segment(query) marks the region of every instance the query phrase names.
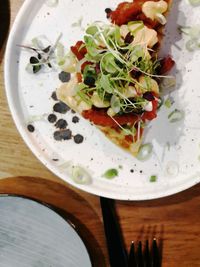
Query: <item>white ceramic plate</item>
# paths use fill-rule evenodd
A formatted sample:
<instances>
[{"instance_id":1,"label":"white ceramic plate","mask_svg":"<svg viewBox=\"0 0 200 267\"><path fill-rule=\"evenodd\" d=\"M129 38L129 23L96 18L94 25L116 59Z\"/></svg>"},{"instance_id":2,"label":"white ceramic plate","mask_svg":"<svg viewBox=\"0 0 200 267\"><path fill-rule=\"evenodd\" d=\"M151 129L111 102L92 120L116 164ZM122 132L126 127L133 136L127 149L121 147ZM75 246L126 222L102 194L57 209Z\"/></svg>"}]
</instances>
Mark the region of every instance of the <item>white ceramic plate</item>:
<instances>
[{"instance_id":1,"label":"white ceramic plate","mask_svg":"<svg viewBox=\"0 0 200 267\"><path fill-rule=\"evenodd\" d=\"M81 133L86 138L82 144L77 145L72 140L68 141L56 142L53 137L54 127L47 120L47 116L34 122L35 132L31 133L27 131L27 124L32 116L38 116L51 113L55 102L50 98L51 94L59 85L58 72L54 71L42 72L36 75L29 74L25 69L30 57L30 52L19 48L16 44L29 44L34 37L44 35L53 43L62 31L62 42L67 49L84 35L81 28L73 25L81 19L83 27L96 20L107 21L104 10L107 6L113 8L121 1L105 0L100 1L94 0L59 0L56 8L48 7L43 0L26 0L18 15L9 38L5 60L5 79L7 96L12 115L18 129L26 143L36 156L53 172L62 179L75 186L90 193L117 199L132 200L143 200L167 196L186 189L199 182L200 178L200 164L199 160L200 150L200 118L199 101L200 97L199 84L199 74L200 56L199 52L189 53L185 48L185 41L177 31L177 24L184 25L191 25L200 23L199 8L194 8L190 6L187 0L175 1L173 9L169 15L164 46L161 53L173 55L176 62L176 70L177 86L171 94L175 102L169 110L164 105L159 112L158 118L150 123L144 139L144 143L152 142L153 146L153 154L149 160L142 162L136 159L109 141L105 136L83 119L77 124L70 123L73 115L70 111L65 115L58 115L58 117L66 119L73 134ZM68 168L69 164L81 166L91 174L92 179L89 183L84 185L74 182L69 175ZM168 116L176 108L185 111L185 116L183 120L177 123L169 123ZM109 168L118 168L119 176L109 181L101 176ZM149 180L151 175L157 175L157 182L151 183Z\"/></svg>"},{"instance_id":2,"label":"white ceramic plate","mask_svg":"<svg viewBox=\"0 0 200 267\"><path fill-rule=\"evenodd\" d=\"M72 227L61 217L55 212L46 206L40 204L32 200L19 197L9 196L0 196L0 246L1 250L0 257L0 267L14 267L18 266L23 267L35 267L39 266L46 267L52 266L61 267L75 267L79 266L92 267L88 253L81 239Z\"/></svg>"}]
</instances>

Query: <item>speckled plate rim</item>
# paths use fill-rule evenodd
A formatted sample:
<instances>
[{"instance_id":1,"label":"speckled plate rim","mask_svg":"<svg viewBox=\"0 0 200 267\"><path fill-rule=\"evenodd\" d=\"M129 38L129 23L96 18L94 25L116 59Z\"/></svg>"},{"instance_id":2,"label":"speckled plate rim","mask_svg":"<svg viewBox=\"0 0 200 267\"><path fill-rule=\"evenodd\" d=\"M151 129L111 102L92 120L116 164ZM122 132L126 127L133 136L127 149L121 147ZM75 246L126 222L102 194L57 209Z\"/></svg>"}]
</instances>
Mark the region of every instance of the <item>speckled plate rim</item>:
<instances>
[{"instance_id":1,"label":"speckled plate rim","mask_svg":"<svg viewBox=\"0 0 200 267\"><path fill-rule=\"evenodd\" d=\"M9 67L12 61L11 53L12 47L14 43L14 39L18 29L21 20L26 14L27 10L31 4L33 0L25 0L18 14L17 15L10 33L6 47L4 69L5 70L4 74L6 93L7 98L9 107L14 121L17 128L24 141L29 148L38 159L40 161L53 173L71 185L79 189L98 196L108 197L114 199L124 200L135 201L147 200L156 199L168 196L181 192L199 183L200 181L200 174L195 176L191 179L187 179L184 183L178 183L175 187L171 188L167 188L163 191L159 191L158 188L149 192L145 192L143 193L134 191L131 196L127 196L126 193L121 193L120 186L118 191L110 190L106 191L105 188L96 187L92 187L89 185L84 185L74 184L72 180L70 179L67 180L59 174L57 168L52 165L50 161L46 159L43 155L41 155L37 149L33 144L25 129L22 118L20 118L19 111L15 107L15 102L13 98L12 92L12 88L10 80Z\"/></svg>"}]
</instances>

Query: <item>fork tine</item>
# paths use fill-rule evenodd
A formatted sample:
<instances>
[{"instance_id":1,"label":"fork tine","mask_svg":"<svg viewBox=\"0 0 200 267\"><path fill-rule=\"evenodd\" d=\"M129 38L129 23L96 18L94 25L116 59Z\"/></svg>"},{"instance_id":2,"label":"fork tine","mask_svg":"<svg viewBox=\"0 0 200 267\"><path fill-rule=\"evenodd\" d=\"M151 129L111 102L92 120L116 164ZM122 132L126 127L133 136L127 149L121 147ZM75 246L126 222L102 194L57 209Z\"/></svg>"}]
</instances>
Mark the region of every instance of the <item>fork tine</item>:
<instances>
[{"instance_id":1,"label":"fork tine","mask_svg":"<svg viewBox=\"0 0 200 267\"><path fill-rule=\"evenodd\" d=\"M142 243L140 240L138 243L137 255L138 261L138 267L144 267L143 255L142 250Z\"/></svg>"},{"instance_id":2,"label":"fork tine","mask_svg":"<svg viewBox=\"0 0 200 267\"><path fill-rule=\"evenodd\" d=\"M129 254L128 263L128 267L137 267L136 259L135 254L135 248L133 240L131 243Z\"/></svg>"},{"instance_id":3,"label":"fork tine","mask_svg":"<svg viewBox=\"0 0 200 267\"><path fill-rule=\"evenodd\" d=\"M151 260L149 248L149 243L147 239L146 241L144 254L145 266L146 267L151 267Z\"/></svg>"},{"instance_id":4,"label":"fork tine","mask_svg":"<svg viewBox=\"0 0 200 267\"><path fill-rule=\"evenodd\" d=\"M156 239L154 237L152 247L152 267L160 267L160 259L159 252Z\"/></svg>"}]
</instances>

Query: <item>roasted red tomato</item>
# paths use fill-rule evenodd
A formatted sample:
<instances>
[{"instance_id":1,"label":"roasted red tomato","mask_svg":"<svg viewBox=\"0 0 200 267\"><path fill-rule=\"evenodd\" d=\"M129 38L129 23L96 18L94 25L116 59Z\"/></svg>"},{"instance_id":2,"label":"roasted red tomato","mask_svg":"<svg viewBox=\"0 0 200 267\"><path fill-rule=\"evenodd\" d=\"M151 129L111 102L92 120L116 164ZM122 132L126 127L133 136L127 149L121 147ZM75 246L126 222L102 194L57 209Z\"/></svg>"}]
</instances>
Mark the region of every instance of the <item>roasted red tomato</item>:
<instances>
[{"instance_id":1,"label":"roasted red tomato","mask_svg":"<svg viewBox=\"0 0 200 267\"><path fill-rule=\"evenodd\" d=\"M113 117L115 120L115 121L108 115L105 109L98 109L100 110L94 109L89 109L91 110L86 110L82 112L83 117L89 120L95 124L95 125L106 126L117 128L120 127L116 124L124 125L128 123L133 124L139 120L139 118L137 115L131 114L117 115ZM117 123L115 122L116 120L117 122Z\"/></svg>"},{"instance_id":2,"label":"roasted red tomato","mask_svg":"<svg viewBox=\"0 0 200 267\"><path fill-rule=\"evenodd\" d=\"M143 121L148 120L152 120L157 117L157 115L158 101L156 100L152 100L154 101L150 101L152 102L152 107L153 105L152 111L145 111L143 115L141 117Z\"/></svg>"},{"instance_id":3,"label":"roasted red tomato","mask_svg":"<svg viewBox=\"0 0 200 267\"><path fill-rule=\"evenodd\" d=\"M81 48L82 45L84 45L84 42L83 41L79 41L74 45L76 46L71 46L71 50L73 53L77 58L79 60L83 59L86 53L87 53L87 49L84 47Z\"/></svg>"},{"instance_id":4,"label":"roasted red tomato","mask_svg":"<svg viewBox=\"0 0 200 267\"><path fill-rule=\"evenodd\" d=\"M158 73L162 75L163 74L167 73L168 72L172 69L175 64L175 61L170 57L172 56L166 56L168 57L164 57L160 62L160 67L158 71Z\"/></svg>"},{"instance_id":5,"label":"roasted red tomato","mask_svg":"<svg viewBox=\"0 0 200 267\"><path fill-rule=\"evenodd\" d=\"M110 15L110 16L112 23L114 23L120 26L120 25L125 24L132 20L134 20L137 16L137 15L141 13L141 5L134 1L133 3L125 2L119 4L116 10L111 12Z\"/></svg>"}]
</instances>

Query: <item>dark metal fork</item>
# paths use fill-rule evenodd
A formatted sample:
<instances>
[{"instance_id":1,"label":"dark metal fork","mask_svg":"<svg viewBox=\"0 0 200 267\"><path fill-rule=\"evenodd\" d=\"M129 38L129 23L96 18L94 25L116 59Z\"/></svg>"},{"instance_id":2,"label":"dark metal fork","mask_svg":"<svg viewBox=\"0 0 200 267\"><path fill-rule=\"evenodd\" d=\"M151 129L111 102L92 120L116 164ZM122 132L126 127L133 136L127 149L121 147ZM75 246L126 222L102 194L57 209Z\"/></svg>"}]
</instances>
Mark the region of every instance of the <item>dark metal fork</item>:
<instances>
[{"instance_id":1,"label":"dark metal fork","mask_svg":"<svg viewBox=\"0 0 200 267\"><path fill-rule=\"evenodd\" d=\"M149 242L147 239L143 250L141 241L139 241L136 249L136 246L134 242L131 243L128 262L128 267L161 267L161 261L158 247L156 239L154 238L152 242L152 245L150 249Z\"/></svg>"},{"instance_id":2,"label":"dark metal fork","mask_svg":"<svg viewBox=\"0 0 200 267\"><path fill-rule=\"evenodd\" d=\"M149 243L147 240L143 251L142 247L142 243L138 242L136 250L136 244L132 242L130 249L129 256L128 258L124 245L120 229L113 205L115 201L110 199L100 197L100 201L103 218L105 234L106 238L109 255L110 263L110 267L161 267L160 262L160 257L157 244L156 239L153 240L151 250L149 247Z\"/></svg>"}]
</instances>

